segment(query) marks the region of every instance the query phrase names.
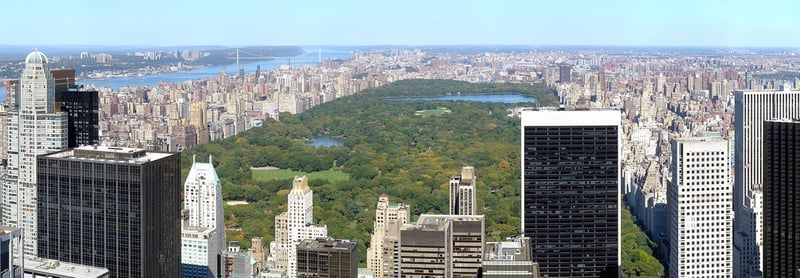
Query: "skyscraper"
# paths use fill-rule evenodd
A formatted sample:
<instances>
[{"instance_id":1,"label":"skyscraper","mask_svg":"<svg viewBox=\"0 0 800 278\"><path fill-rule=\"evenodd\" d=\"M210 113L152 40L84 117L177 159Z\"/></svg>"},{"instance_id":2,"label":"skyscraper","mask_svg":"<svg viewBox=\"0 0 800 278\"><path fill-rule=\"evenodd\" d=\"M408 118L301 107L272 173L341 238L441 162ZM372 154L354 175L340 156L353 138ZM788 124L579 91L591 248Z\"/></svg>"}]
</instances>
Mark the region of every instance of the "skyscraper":
<instances>
[{"instance_id":1,"label":"skyscraper","mask_svg":"<svg viewBox=\"0 0 800 278\"><path fill-rule=\"evenodd\" d=\"M562 65L560 66L559 67L559 81L562 85L563 84L571 82L571 66L567 65Z\"/></svg>"},{"instance_id":2,"label":"skyscraper","mask_svg":"<svg viewBox=\"0 0 800 278\"><path fill-rule=\"evenodd\" d=\"M182 224L181 277L217 277L217 255L225 249L226 240L222 202L221 183L212 163L212 159L210 155L207 163L196 162L193 156L193 163L184 185L185 196L184 205L184 220Z\"/></svg>"},{"instance_id":3,"label":"skyscraper","mask_svg":"<svg viewBox=\"0 0 800 278\"><path fill-rule=\"evenodd\" d=\"M256 261L258 266L263 267L265 262L265 254L263 238L261 237L252 237L251 240L251 247L250 251L251 253L251 257Z\"/></svg>"},{"instance_id":4,"label":"skyscraper","mask_svg":"<svg viewBox=\"0 0 800 278\"><path fill-rule=\"evenodd\" d=\"M671 140L672 150L672 180L668 185L668 234L670 247L668 263L669 267L669 277L732 277L732 214L730 172L730 160L728 142L720 137L696 137L694 138L676 138Z\"/></svg>"},{"instance_id":5,"label":"skyscraper","mask_svg":"<svg viewBox=\"0 0 800 278\"><path fill-rule=\"evenodd\" d=\"M73 88L61 93L61 100L62 110L67 113L68 121L68 147L73 148L85 145L95 145L99 144L99 95L97 91L91 90L81 90Z\"/></svg>"},{"instance_id":6,"label":"skyscraper","mask_svg":"<svg viewBox=\"0 0 800 278\"><path fill-rule=\"evenodd\" d=\"M607 90L607 86L606 75L605 71L601 69L601 70L598 74L599 91L602 92L608 91Z\"/></svg>"},{"instance_id":7,"label":"skyscraper","mask_svg":"<svg viewBox=\"0 0 800 278\"><path fill-rule=\"evenodd\" d=\"M5 166L6 164L4 160L8 159L7 158L8 142L7 143L8 136L7 138L8 113L8 109L6 105L0 103L0 140L0 157L0 176L4 176L5 172ZM0 180L0 184L3 182Z\"/></svg>"},{"instance_id":8,"label":"skyscraper","mask_svg":"<svg viewBox=\"0 0 800 278\"><path fill-rule=\"evenodd\" d=\"M50 71L54 80L54 88L56 95L56 102L60 101L58 94L66 91L71 88L75 87L75 69L54 69Z\"/></svg>"},{"instance_id":9,"label":"skyscraper","mask_svg":"<svg viewBox=\"0 0 800 278\"><path fill-rule=\"evenodd\" d=\"M180 277L180 154L147 152L141 149L84 146L77 148L38 156L36 165L38 180L38 257L86 265L108 268L112 277Z\"/></svg>"},{"instance_id":10,"label":"skyscraper","mask_svg":"<svg viewBox=\"0 0 800 278\"><path fill-rule=\"evenodd\" d=\"M307 239L302 241L297 248L297 277L301 278L306 277L327 277L350 278L356 278L358 271L358 255L356 249L357 243L349 241L322 237L315 239Z\"/></svg>"},{"instance_id":11,"label":"skyscraper","mask_svg":"<svg viewBox=\"0 0 800 278\"><path fill-rule=\"evenodd\" d=\"M466 166L462 167L460 175L451 176L450 181L450 215L476 215L476 179L474 167Z\"/></svg>"},{"instance_id":12,"label":"skyscraper","mask_svg":"<svg viewBox=\"0 0 800 278\"><path fill-rule=\"evenodd\" d=\"M761 200L752 200L745 202L747 198L762 197L762 184L764 177L763 143L764 133L763 122L770 119L789 118L800 118L800 91L759 90L755 91L745 90L735 91L734 96L735 105L734 118L735 139L734 146L735 150L734 163L734 202L733 207L735 212L734 223L734 254L736 265L737 277L753 272L759 271L762 264L761 246L762 230L757 228L762 222ZM750 270L740 266L745 264L751 266Z\"/></svg>"},{"instance_id":13,"label":"skyscraper","mask_svg":"<svg viewBox=\"0 0 800 278\"><path fill-rule=\"evenodd\" d=\"M196 102L191 104L190 110L189 112L190 116L189 121L190 125L194 126L196 131L197 137L196 144L201 144L205 143L209 141L209 135L207 113L207 106L205 102Z\"/></svg>"},{"instance_id":14,"label":"skyscraper","mask_svg":"<svg viewBox=\"0 0 800 278\"><path fill-rule=\"evenodd\" d=\"M651 89L651 84L648 82L646 82L642 90L642 95L640 101L640 107L638 123L642 123L654 120L654 113L652 105L651 94L652 96Z\"/></svg>"},{"instance_id":15,"label":"skyscraper","mask_svg":"<svg viewBox=\"0 0 800 278\"><path fill-rule=\"evenodd\" d=\"M401 229L400 244L400 277L417 278L428 277L477 277L482 260L485 230L485 221L483 215L430 215L422 214L416 223L404 225Z\"/></svg>"},{"instance_id":16,"label":"skyscraper","mask_svg":"<svg viewBox=\"0 0 800 278\"><path fill-rule=\"evenodd\" d=\"M800 234L800 202L800 192L797 187L800 183L800 132L800 119L790 120L773 120L764 122L764 197L764 223L763 227L764 244L763 277L798 277L800 262L800 238L796 235Z\"/></svg>"},{"instance_id":17,"label":"skyscraper","mask_svg":"<svg viewBox=\"0 0 800 278\"><path fill-rule=\"evenodd\" d=\"M741 223L745 223L739 231L734 233L734 246L733 255L734 277L757 277L763 268L761 257L763 253L763 195L761 190L754 190L749 192L745 197L743 206L740 211L736 213L740 219Z\"/></svg>"},{"instance_id":18,"label":"skyscraper","mask_svg":"<svg viewBox=\"0 0 800 278\"><path fill-rule=\"evenodd\" d=\"M521 115L522 185L522 233L530 238L532 252L532 260L538 262L541 275L549 277L618 277L620 261L620 200L620 135L621 113L615 110L593 110L571 111L542 110L538 111L523 111Z\"/></svg>"},{"instance_id":19,"label":"skyscraper","mask_svg":"<svg viewBox=\"0 0 800 278\"><path fill-rule=\"evenodd\" d=\"M405 224L409 223L410 217L410 210L409 206L402 203L398 204L390 204L388 195L382 193L377 204L374 226L374 233L371 237L370 246L367 250L367 267L372 270L376 277L399 277L399 246L400 228Z\"/></svg>"},{"instance_id":20,"label":"skyscraper","mask_svg":"<svg viewBox=\"0 0 800 278\"><path fill-rule=\"evenodd\" d=\"M68 122L68 148L74 148L83 145L95 145L99 144L99 93L94 90L86 90L80 87L75 84L75 69L56 69L50 71L54 78L55 101L62 111L67 112Z\"/></svg>"},{"instance_id":21,"label":"skyscraper","mask_svg":"<svg viewBox=\"0 0 800 278\"><path fill-rule=\"evenodd\" d=\"M61 150L67 147L67 132L68 126L66 113L57 110L55 104L54 81L50 72L47 68L47 58L41 51L33 51L25 58L25 65L20 80L16 104L8 113L7 132L8 154L8 164L2 190L2 219L3 225L23 228L24 249L26 256L36 256L37 250L37 182L36 156L55 151Z\"/></svg>"},{"instance_id":22,"label":"skyscraper","mask_svg":"<svg viewBox=\"0 0 800 278\"><path fill-rule=\"evenodd\" d=\"M288 193L288 203L287 212L280 213L275 219L275 240L270 243L270 254L268 260L275 267L281 269L286 270L289 277L295 277L297 274L297 246L302 240L309 239L314 239L327 236L327 226L318 227L313 225L313 191L309 188L307 177L294 177L292 190Z\"/></svg>"}]
</instances>

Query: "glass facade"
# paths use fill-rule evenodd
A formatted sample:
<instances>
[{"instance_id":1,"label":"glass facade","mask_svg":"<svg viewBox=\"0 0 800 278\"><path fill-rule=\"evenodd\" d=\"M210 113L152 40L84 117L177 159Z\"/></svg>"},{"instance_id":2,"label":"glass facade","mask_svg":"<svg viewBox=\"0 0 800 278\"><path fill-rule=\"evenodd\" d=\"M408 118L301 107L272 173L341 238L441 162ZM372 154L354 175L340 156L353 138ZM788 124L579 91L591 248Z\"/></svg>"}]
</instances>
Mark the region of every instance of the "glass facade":
<instances>
[{"instance_id":1,"label":"glass facade","mask_svg":"<svg viewBox=\"0 0 800 278\"><path fill-rule=\"evenodd\" d=\"M188 277L209 278L213 278L214 276L210 270L209 266L203 265L181 264L181 273L180 277L184 278Z\"/></svg>"},{"instance_id":2,"label":"glass facade","mask_svg":"<svg viewBox=\"0 0 800 278\"><path fill-rule=\"evenodd\" d=\"M95 145L99 144L99 99L97 91L90 91L68 90L70 91L61 92L60 96L63 110L67 112L68 116L68 148L74 148L83 145Z\"/></svg>"},{"instance_id":3,"label":"glass facade","mask_svg":"<svg viewBox=\"0 0 800 278\"><path fill-rule=\"evenodd\" d=\"M358 256L356 250L356 243L328 238L319 238L315 240L305 240L300 243L297 248L297 277L341 277L356 278L358 271Z\"/></svg>"},{"instance_id":4,"label":"glass facade","mask_svg":"<svg viewBox=\"0 0 800 278\"><path fill-rule=\"evenodd\" d=\"M171 154L152 160L125 160L99 159L100 152L93 152L93 159L64 155L72 150L37 157L38 195L38 253L40 257L72 263L108 268L112 277L177 277L180 271L180 223L179 219L180 205L180 154Z\"/></svg>"},{"instance_id":5,"label":"glass facade","mask_svg":"<svg viewBox=\"0 0 800 278\"><path fill-rule=\"evenodd\" d=\"M619 238L618 220L619 210L619 151L618 147L619 137L618 126L523 126L523 201L524 235L530 238L533 261L538 262L541 275L548 277L618 277L618 258Z\"/></svg>"},{"instance_id":6,"label":"glass facade","mask_svg":"<svg viewBox=\"0 0 800 278\"><path fill-rule=\"evenodd\" d=\"M800 194L798 187L800 183L800 121L764 121L764 180L763 247L763 277L800 277L800 239L798 235L800 231Z\"/></svg>"}]
</instances>

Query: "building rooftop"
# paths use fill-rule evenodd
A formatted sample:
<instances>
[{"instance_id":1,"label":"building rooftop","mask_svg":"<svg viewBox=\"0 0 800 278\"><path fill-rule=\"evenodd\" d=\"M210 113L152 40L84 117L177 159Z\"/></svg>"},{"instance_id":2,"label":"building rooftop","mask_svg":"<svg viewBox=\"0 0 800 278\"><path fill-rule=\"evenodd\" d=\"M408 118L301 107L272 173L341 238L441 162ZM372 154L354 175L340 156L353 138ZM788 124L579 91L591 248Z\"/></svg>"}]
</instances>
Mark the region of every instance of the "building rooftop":
<instances>
[{"instance_id":1,"label":"building rooftop","mask_svg":"<svg viewBox=\"0 0 800 278\"><path fill-rule=\"evenodd\" d=\"M500 242L487 242L484 258L485 261L530 261L531 259L530 239L526 237L516 237Z\"/></svg>"},{"instance_id":2,"label":"building rooftop","mask_svg":"<svg viewBox=\"0 0 800 278\"><path fill-rule=\"evenodd\" d=\"M13 234L17 233L22 230L21 229L16 227L4 226L0 226L0 235L5 234Z\"/></svg>"},{"instance_id":3,"label":"building rooftop","mask_svg":"<svg viewBox=\"0 0 800 278\"><path fill-rule=\"evenodd\" d=\"M795 118L791 119L787 118L782 118L780 119L775 119L767 120L765 121L775 122L792 123L800 123L800 118Z\"/></svg>"},{"instance_id":4,"label":"building rooftop","mask_svg":"<svg viewBox=\"0 0 800 278\"><path fill-rule=\"evenodd\" d=\"M415 224L407 224L403 226L403 230L418 230L437 231L446 229L448 222L463 221L471 221L482 222L485 216L481 215L443 215L425 214L420 215L420 216Z\"/></svg>"},{"instance_id":5,"label":"building rooftop","mask_svg":"<svg viewBox=\"0 0 800 278\"><path fill-rule=\"evenodd\" d=\"M39 258L27 259L24 260L25 268L25 273L32 273L48 277L63 277L86 278L91 278L108 277L109 273L109 269L82 265L62 262L58 261Z\"/></svg>"},{"instance_id":6,"label":"building rooftop","mask_svg":"<svg viewBox=\"0 0 800 278\"><path fill-rule=\"evenodd\" d=\"M206 237L216 232L216 228L206 227L200 227L190 226L188 223L188 219L184 219L182 222L182 237L197 238L202 237Z\"/></svg>"},{"instance_id":7,"label":"building rooftop","mask_svg":"<svg viewBox=\"0 0 800 278\"><path fill-rule=\"evenodd\" d=\"M675 137L674 140L680 142L712 142L727 141L727 140L721 137Z\"/></svg>"},{"instance_id":8,"label":"building rooftop","mask_svg":"<svg viewBox=\"0 0 800 278\"><path fill-rule=\"evenodd\" d=\"M25 59L27 65L28 64L42 64L47 63L47 58L44 53L40 52L42 51L35 50L34 51L28 54Z\"/></svg>"},{"instance_id":9,"label":"building rooftop","mask_svg":"<svg viewBox=\"0 0 800 278\"><path fill-rule=\"evenodd\" d=\"M136 164L140 164L164 158L172 155L172 153L150 152L141 149L121 147L95 146L81 146L76 148L43 155L43 157L56 158L62 158L86 160L114 161L119 162L124 162Z\"/></svg>"},{"instance_id":10,"label":"building rooftop","mask_svg":"<svg viewBox=\"0 0 800 278\"><path fill-rule=\"evenodd\" d=\"M620 126L622 121L622 115L620 111L615 109L592 109L570 110L549 110L541 109L537 111L522 111L520 115L523 126L605 126L609 125Z\"/></svg>"},{"instance_id":11,"label":"building rooftop","mask_svg":"<svg viewBox=\"0 0 800 278\"><path fill-rule=\"evenodd\" d=\"M310 187L308 185L308 179L305 175L301 177L296 175L293 181L293 187L289 194L292 195L297 195L302 196L311 191Z\"/></svg>"},{"instance_id":12,"label":"building rooftop","mask_svg":"<svg viewBox=\"0 0 800 278\"><path fill-rule=\"evenodd\" d=\"M358 271L357 276L360 278L374 277L374 274L372 270L368 268L358 268Z\"/></svg>"},{"instance_id":13,"label":"building rooftop","mask_svg":"<svg viewBox=\"0 0 800 278\"><path fill-rule=\"evenodd\" d=\"M298 246L298 250L301 249L323 249L344 250L351 251L355 250L357 244L348 240L339 239L335 239L328 237L319 237L319 238L312 240L307 239L302 241Z\"/></svg>"}]
</instances>

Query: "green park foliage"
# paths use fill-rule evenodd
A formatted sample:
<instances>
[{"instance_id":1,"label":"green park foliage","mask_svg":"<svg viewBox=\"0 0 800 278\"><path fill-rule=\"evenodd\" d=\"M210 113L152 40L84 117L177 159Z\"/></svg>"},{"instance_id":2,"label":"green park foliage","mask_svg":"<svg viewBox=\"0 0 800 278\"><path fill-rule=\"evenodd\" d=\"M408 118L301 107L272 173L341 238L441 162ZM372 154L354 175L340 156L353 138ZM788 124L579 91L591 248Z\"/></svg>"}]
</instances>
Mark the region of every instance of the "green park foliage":
<instances>
[{"instance_id":1,"label":"green park foliage","mask_svg":"<svg viewBox=\"0 0 800 278\"><path fill-rule=\"evenodd\" d=\"M634 218L627 207L623 207L622 217L622 277L664 277L664 267L654 256L654 251L657 247L656 243L650 240L647 236L635 223Z\"/></svg>"},{"instance_id":2,"label":"green park foliage","mask_svg":"<svg viewBox=\"0 0 800 278\"><path fill-rule=\"evenodd\" d=\"M283 180L292 179L296 176L307 176L309 180L321 179L331 182L336 182L350 179L349 178L349 174L336 169L319 171L307 173L306 172L294 171L286 169L268 170L251 170L253 174L253 179L258 180Z\"/></svg>"},{"instance_id":3,"label":"green park foliage","mask_svg":"<svg viewBox=\"0 0 800 278\"><path fill-rule=\"evenodd\" d=\"M365 90L355 95L334 100L297 115L280 114L281 121L268 121L261 127L251 129L236 136L193 147L182 153L183 177L191 166L192 155L202 158L212 155L216 170L221 180L224 200L247 200L247 205L224 206L228 240L239 240L244 248L249 248L250 238L260 236L268 243L274 238L274 216L286 210L288 193L292 186L291 179L254 179L252 167L269 166L308 173L331 170L349 174L349 179L312 178L309 185L314 191L314 215L317 225L327 225L329 236L357 241L360 257L363 263L372 230L376 204L380 193L388 193L392 202L403 202L410 205L414 218L422 213L448 213L448 189L450 176L458 173L462 166L475 165L477 178L478 213L486 215L487 241L494 241L520 233L520 123L518 118L507 116L506 108L537 105L532 103L511 104L456 101L387 100L386 98L417 96L438 96L456 93L470 94L516 93L535 97L541 106L558 105L552 91L538 84L481 84L444 80L405 80L378 88ZM324 134L343 141L344 145L335 147L311 147L304 144L308 140ZM445 106L453 112L434 117L415 116L416 111L437 109Z\"/></svg>"}]
</instances>

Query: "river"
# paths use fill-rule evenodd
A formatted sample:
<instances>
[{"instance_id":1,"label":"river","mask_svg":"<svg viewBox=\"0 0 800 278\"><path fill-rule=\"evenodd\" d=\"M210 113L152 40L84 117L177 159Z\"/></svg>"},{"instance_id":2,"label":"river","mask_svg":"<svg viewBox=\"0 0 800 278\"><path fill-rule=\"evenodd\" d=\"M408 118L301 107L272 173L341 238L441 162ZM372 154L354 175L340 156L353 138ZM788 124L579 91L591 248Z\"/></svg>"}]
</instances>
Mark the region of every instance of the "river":
<instances>
[{"instance_id":1,"label":"river","mask_svg":"<svg viewBox=\"0 0 800 278\"><path fill-rule=\"evenodd\" d=\"M188 71L162 73L153 75L112 78L101 80L81 80L75 83L80 85L100 87L108 87L116 90L123 87L136 86L154 86L161 82L166 83L178 83L190 80L196 80L220 75L224 69L229 75L234 75L238 74L239 70L235 63L227 65L215 66L198 68ZM244 69L246 73L254 73L259 64L262 71L267 71L276 69L290 61L292 66L317 65L319 60L320 48L315 48L305 47L303 54L293 57L288 60L284 58L272 60L260 61L250 61L240 62L240 67ZM329 59L343 59L348 58L352 55L352 50L342 49L331 49L321 48L321 58L323 61ZM6 94L5 86L0 86L0 100L4 101Z\"/></svg>"}]
</instances>

